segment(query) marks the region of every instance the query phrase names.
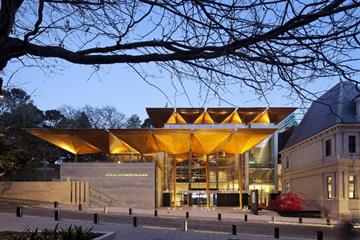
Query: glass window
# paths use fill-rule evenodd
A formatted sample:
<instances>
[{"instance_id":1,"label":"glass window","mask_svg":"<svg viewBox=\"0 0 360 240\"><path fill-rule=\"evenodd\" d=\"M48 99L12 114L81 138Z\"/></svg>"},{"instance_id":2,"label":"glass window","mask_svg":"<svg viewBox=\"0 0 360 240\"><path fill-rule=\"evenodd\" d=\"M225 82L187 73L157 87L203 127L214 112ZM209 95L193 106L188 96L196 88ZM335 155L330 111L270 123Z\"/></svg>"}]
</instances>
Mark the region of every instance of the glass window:
<instances>
[{"instance_id":1,"label":"glass window","mask_svg":"<svg viewBox=\"0 0 360 240\"><path fill-rule=\"evenodd\" d=\"M286 168L289 168L289 157L287 155L286 160Z\"/></svg>"},{"instance_id":2,"label":"glass window","mask_svg":"<svg viewBox=\"0 0 360 240\"><path fill-rule=\"evenodd\" d=\"M333 177L329 176L326 178L327 188L327 197L328 199L332 199L333 198L332 187L332 178Z\"/></svg>"},{"instance_id":3,"label":"glass window","mask_svg":"<svg viewBox=\"0 0 360 240\"><path fill-rule=\"evenodd\" d=\"M285 188L285 192L290 192L291 188L290 190L290 181L287 181L286 184Z\"/></svg>"},{"instance_id":4,"label":"glass window","mask_svg":"<svg viewBox=\"0 0 360 240\"><path fill-rule=\"evenodd\" d=\"M348 195L349 199L355 199L355 177L354 175L350 175L348 179Z\"/></svg>"},{"instance_id":5,"label":"glass window","mask_svg":"<svg viewBox=\"0 0 360 240\"><path fill-rule=\"evenodd\" d=\"M356 136L352 135L348 136L348 149L349 153L355 153L356 151Z\"/></svg>"},{"instance_id":6,"label":"glass window","mask_svg":"<svg viewBox=\"0 0 360 240\"><path fill-rule=\"evenodd\" d=\"M330 156L331 154L331 139L329 139L325 141L325 152L326 156Z\"/></svg>"}]
</instances>

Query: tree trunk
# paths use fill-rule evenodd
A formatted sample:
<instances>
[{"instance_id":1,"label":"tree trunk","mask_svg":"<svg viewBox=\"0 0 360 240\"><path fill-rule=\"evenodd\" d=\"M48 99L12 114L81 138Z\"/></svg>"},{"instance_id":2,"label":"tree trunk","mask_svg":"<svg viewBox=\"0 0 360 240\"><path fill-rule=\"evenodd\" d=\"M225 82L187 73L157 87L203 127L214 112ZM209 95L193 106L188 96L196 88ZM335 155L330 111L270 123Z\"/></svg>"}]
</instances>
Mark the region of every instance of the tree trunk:
<instances>
[{"instance_id":1,"label":"tree trunk","mask_svg":"<svg viewBox=\"0 0 360 240\"><path fill-rule=\"evenodd\" d=\"M8 61L12 58L7 56L7 53L6 48L9 38L9 36L13 28L14 20L15 22L16 13L23 2L23 0L1 0L0 17L0 72L5 68L8 62Z\"/></svg>"}]
</instances>

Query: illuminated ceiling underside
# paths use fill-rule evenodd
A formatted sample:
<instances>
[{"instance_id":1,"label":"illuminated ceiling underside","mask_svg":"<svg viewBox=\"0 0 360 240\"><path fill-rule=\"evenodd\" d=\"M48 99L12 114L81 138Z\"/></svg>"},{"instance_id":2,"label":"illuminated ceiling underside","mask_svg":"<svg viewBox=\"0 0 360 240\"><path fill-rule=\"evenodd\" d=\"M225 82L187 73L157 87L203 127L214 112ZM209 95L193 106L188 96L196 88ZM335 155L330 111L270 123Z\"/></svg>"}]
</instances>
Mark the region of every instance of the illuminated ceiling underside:
<instances>
[{"instance_id":1,"label":"illuminated ceiling underside","mask_svg":"<svg viewBox=\"0 0 360 240\"><path fill-rule=\"evenodd\" d=\"M97 153L108 152L109 148L109 141L108 132L102 129L52 129L41 128L37 129L27 129L25 130L35 136L40 138L61 148L74 154L88 154Z\"/></svg>"},{"instance_id":2,"label":"illuminated ceiling underside","mask_svg":"<svg viewBox=\"0 0 360 240\"><path fill-rule=\"evenodd\" d=\"M164 152L175 155L188 153L190 150L194 153L205 154L211 154L217 152L237 153L241 154L249 150L276 131L276 128L251 128L229 129L164 129L114 129L107 131L100 129L43 129L26 129L29 133L68 151L74 154L108 153L109 154L134 153L147 154L160 152Z\"/></svg>"},{"instance_id":3,"label":"illuminated ceiling underside","mask_svg":"<svg viewBox=\"0 0 360 240\"><path fill-rule=\"evenodd\" d=\"M244 124L246 125L256 123L267 124L272 123L276 125L286 118L290 114L295 111L295 108L206 108L208 109L200 108L147 108L146 110L151 120L156 128L160 128L167 124L228 124Z\"/></svg>"}]
</instances>

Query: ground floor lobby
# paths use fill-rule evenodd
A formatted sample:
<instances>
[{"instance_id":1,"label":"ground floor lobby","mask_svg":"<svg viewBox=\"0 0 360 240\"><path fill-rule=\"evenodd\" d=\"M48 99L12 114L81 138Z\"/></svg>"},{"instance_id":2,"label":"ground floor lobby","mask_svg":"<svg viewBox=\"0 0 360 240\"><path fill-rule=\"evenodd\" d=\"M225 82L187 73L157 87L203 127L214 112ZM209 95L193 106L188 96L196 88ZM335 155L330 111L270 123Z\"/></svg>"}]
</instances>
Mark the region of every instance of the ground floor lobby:
<instances>
[{"instance_id":1,"label":"ground floor lobby","mask_svg":"<svg viewBox=\"0 0 360 240\"><path fill-rule=\"evenodd\" d=\"M250 205L249 194L251 190L257 189L259 197L259 205L265 207L267 206L274 191L274 184L269 183L263 184L246 184L250 181L245 179L251 175L245 167L242 176L243 188L239 189L239 179L238 172L233 170L237 167L235 163L227 160L226 166L217 165L215 161L210 161L209 165L204 167L199 164L195 169L187 163L181 162L175 166L171 164L172 159L158 159L153 162L141 162L131 163L127 162L109 163L64 163L60 169L61 181L88 181L89 187L88 193L89 205L97 207L102 207L104 206L149 208L170 207L192 207L192 206L212 208L213 207L240 207L240 190L242 194L242 208L246 208ZM164 161L169 163L156 165L156 161Z\"/></svg>"}]
</instances>

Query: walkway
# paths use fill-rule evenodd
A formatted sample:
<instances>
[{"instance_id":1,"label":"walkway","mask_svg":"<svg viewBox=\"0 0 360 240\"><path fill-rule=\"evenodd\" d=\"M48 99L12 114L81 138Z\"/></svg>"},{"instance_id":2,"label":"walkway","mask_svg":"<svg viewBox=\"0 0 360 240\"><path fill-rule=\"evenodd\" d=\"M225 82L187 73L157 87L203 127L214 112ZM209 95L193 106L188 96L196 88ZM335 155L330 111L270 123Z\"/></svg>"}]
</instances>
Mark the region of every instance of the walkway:
<instances>
[{"instance_id":1,"label":"walkway","mask_svg":"<svg viewBox=\"0 0 360 240\"><path fill-rule=\"evenodd\" d=\"M14 215L16 214L0 213L0 231L9 230L21 231L28 228L33 230L37 228L54 228L58 223L60 227L65 228L71 225L81 225L86 228L93 227L95 231L106 232L112 231L116 233L116 239L139 240L189 240L193 239L200 240L224 240L236 236L231 236L230 234L222 232L210 231L205 232L203 231L191 231L186 232L176 229L168 229L159 227L143 226L136 227L126 224L106 223L102 223L94 225L87 221L68 219L64 219L58 222L50 218L34 216L26 216L19 218ZM262 240L275 239L271 236L268 236L252 234L241 234L231 239ZM281 237L281 239L296 240L304 240L307 238L287 238Z\"/></svg>"}]
</instances>

